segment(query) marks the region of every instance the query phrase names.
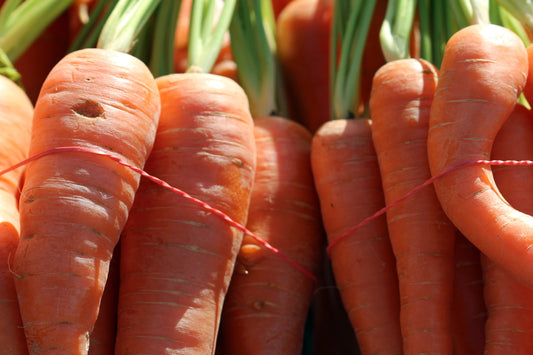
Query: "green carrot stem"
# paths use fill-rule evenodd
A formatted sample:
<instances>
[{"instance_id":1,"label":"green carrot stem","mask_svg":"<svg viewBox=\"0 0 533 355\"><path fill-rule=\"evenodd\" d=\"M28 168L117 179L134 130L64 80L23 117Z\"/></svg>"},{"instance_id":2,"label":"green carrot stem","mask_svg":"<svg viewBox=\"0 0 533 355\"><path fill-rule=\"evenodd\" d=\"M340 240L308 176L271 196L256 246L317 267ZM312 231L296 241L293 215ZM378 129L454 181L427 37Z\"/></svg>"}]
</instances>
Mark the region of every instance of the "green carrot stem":
<instances>
[{"instance_id":1,"label":"green carrot stem","mask_svg":"<svg viewBox=\"0 0 533 355\"><path fill-rule=\"evenodd\" d=\"M97 48L108 49L128 53L132 50L136 39L143 27L159 4L161 0L118 0L118 2L111 12L103 27L98 39Z\"/></svg>"},{"instance_id":2,"label":"green carrot stem","mask_svg":"<svg viewBox=\"0 0 533 355\"><path fill-rule=\"evenodd\" d=\"M384 55L387 61L402 59L410 57L410 38L415 14L416 4L416 0L389 0L384 20L380 32L380 40Z\"/></svg>"},{"instance_id":3,"label":"green carrot stem","mask_svg":"<svg viewBox=\"0 0 533 355\"><path fill-rule=\"evenodd\" d=\"M212 0L194 0L192 5L189 31L188 52L188 70L194 69L203 72L210 72L215 62L221 48L225 34L229 28L230 24L235 8L236 0L225 0L222 10L215 24L214 17L216 2Z\"/></svg>"}]
</instances>

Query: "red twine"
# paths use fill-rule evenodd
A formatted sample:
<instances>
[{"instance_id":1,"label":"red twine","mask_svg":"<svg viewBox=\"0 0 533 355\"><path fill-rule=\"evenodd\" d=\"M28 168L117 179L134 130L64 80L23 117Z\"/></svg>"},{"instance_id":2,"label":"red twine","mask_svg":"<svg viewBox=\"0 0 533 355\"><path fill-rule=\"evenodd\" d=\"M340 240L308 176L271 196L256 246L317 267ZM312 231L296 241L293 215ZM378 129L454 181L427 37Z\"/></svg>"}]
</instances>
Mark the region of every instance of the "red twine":
<instances>
[{"instance_id":1,"label":"red twine","mask_svg":"<svg viewBox=\"0 0 533 355\"><path fill-rule=\"evenodd\" d=\"M317 280L313 273L309 271L302 266L285 255L281 251L260 238L219 210L158 178L149 174L143 170L138 168L111 154L87 147L82 147L69 146L54 148L44 152L39 153L20 162L4 170L0 171L0 175L16 169L43 156L54 153L65 152L85 152L107 157L122 165L127 167L138 173L142 176L167 189L193 202L224 220L229 224L251 237L267 249L283 259L289 263L308 277L317 285ZM372 215L364 219L358 224L338 236L327 246L328 256L332 247L355 231L383 214L388 210L426 186L432 184L435 180L451 171L462 167L481 164L490 165L533 165L533 161L529 160L477 160L464 162L448 168L427 180L422 184L414 188L397 200L381 209Z\"/></svg>"}]
</instances>

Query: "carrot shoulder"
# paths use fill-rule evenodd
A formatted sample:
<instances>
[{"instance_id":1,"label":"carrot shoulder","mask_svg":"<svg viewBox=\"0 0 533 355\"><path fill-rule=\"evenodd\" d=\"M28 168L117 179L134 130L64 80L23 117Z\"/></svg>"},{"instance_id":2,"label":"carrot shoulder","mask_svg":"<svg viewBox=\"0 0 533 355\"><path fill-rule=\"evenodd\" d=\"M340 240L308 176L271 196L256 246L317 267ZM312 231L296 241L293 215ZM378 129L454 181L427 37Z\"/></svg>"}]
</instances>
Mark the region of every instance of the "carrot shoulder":
<instances>
[{"instance_id":1,"label":"carrot shoulder","mask_svg":"<svg viewBox=\"0 0 533 355\"><path fill-rule=\"evenodd\" d=\"M63 351L75 354L87 354L89 335L96 320L113 250L128 216L140 178L138 173L104 156L83 152L62 152L43 156L27 165L25 180L20 199L21 240L14 258L15 283L29 349L32 354ZM142 168L153 144L160 111L160 98L153 76L145 65L138 59L125 53L106 49L92 48L76 51L66 56L52 69L43 85L35 107L29 155L32 156L58 147L73 146L96 150L117 156L137 168Z\"/></svg>"},{"instance_id":2,"label":"carrot shoulder","mask_svg":"<svg viewBox=\"0 0 533 355\"><path fill-rule=\"evenodd\" d=\"M485 254L506 269L516 278L533 287L533 264L530 260L533 250L529 247L533 242L533 218L515 209L506 202L496 186L490 166L480 164L465 166L455 169L457 164L489 158L494 139L501 126L512 111L526 82L528 70L527 50L520 38L508 29L495 25L472 25L456 32L447 43L441 67L441 74L431 110L428 138L428 157L432 175L440 174L446 169L454 169L439 177L434 183L439 200L445 212L461 233Z\"/></svg>"},{"instance_id":3,"label":"carrot shoulder","mask_svg":"<svg viewBox=\"0 0 533 355\"><path fill-rule=\"evenodd\" d=\"M161 354L171 350L173 354L214 354L223 304L243 235L242 231L204 207L152 182L143 180L121 240L121 257L116 354L148 353ZM186 73L161 76L156 79L161 96L161 117L154 147L146 166L146 171L229 216L235 222L245 226L256 163L253 123L244 91L232 79L207 73Z\"/></svg>"},{"instance_id":4,"label":"carrot shoulder","mask_svg":"<svg viewBox=\"0 0 533 355\"><path fill-rule=\"evenodd\" d=\"M452 353L452 342L450 330L454 272L454 242L456 229L443 212L432 186L428 186L389 208L386 214L391 243L395 255L398 275L401 305L400 317L405 354L432 353ZM431 104L438 80L438 70L428 61L410 58L390 61L379 69L374 77L370 99L370 107L372 119L372 136L378 159L386 204L391 205L410 191L422 184L431 177L426 150L427 134Z\"/></svg>"},{"instance_id":5,"label":"carrot shoulder","mask_svg":"<svg viewBox=\"0 0 533 355\"><path fill-rule=\"evenodd\" d=\"M9 354L27 354L26 344L15 287L14 276L11 269L14 253L19 242L20 232L20 227L18 205L19 189L22 183L24 167L0 176L0 313L0 342L3 351ZM26 158L30 141L33 107L27 95L15 83L3 76L0 76L0 92L2 93L0 101L0 122L2 129L0 136L0 169L6 169Z\"/></svg>"},{"instance_id":6,"label":"carrot shoulder","mask_svg":"<svg viewBox=\"0 0 533 355\"><path fill-rule=\"evenodd\" d=\"M335 279L345 308L358 341L362 354L402 354L402 342L399 319L400 307L397 275L394 256L392 252L385 217L381 216L349 234L343 235L350 229L385 206L378 163L371 136L371 121L367 119L339 119L326 122L313 137L311 153L312 168L316 187L319 196L323 221L330 246L329 254Z\"/></svg>"}]
</instances>

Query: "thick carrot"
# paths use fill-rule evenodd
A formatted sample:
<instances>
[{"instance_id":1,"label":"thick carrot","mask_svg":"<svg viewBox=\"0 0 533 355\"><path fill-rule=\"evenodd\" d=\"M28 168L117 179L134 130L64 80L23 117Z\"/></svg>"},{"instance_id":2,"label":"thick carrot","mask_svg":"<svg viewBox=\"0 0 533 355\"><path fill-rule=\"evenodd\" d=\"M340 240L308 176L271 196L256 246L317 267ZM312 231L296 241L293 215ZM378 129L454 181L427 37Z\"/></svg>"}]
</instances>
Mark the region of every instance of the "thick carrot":
<instances>
[{"instance_id":1,"label":"thick carrot","mask_svg":"<svg viewBox=\"0 0 533 355\"><path fill-rule=\"evenodd\" d=\"M166 350L176 354L210 354L214 351L223 303L243 236L242 232L203 207L179 197L170 191L147 181L143 181L121 240L121 283L119 291L118 326L116 344L116 354L148 353L161 354ZM246 223L249 202L255 169L255 144L253 136L253 125L245 93L235 82L225 77L202 73L171 74L157 78L162 104L161 117L154 147L146 166L146 171L218 209L242 225Z\"/></svg>"},{"instance_id":2,"label":"thick carrot","mask_svg":"<svg viewBox=\"0 0 533 355\"><path fill-rule=\"evenodd\" d=\"M525 287L510 276L504 269L483 254L482 259L484 283L484 292L488 315L486 326L486 337L485 354L529 354L533 352L533 290ZM533 159L533 117L530 111L521 105L517 105L496 136L491 154L491 159L513 159L518 160ZM503 196L512 206L529 215L533 215L533 204L528 192L533 191L533 168L529 167L493 166L493 172L495 181Z\"/></svg>"},{"instance_id":3,"label":"thick carrot","mask_svg":"<svg viewBox=\"0 0 533 355\"><path fill-rule=\"evenodd\" d=\"M257 166L246 228L276 248L286 256L316 276L321 265L320 259L323 243L322 224L318 199L315 189L309 159L311 139L309 131L299 124L289 119L273 116L253 119L257 154ZM228 354L302 354L305 323L316 285L313 280L282 258L263 247L250 236L245 236L239 252L237 262L223 310L221 333L224 352Z\"/></svg>"},{"instance_id":4,"label":"thick carrot","mask_svg":"<svg viewBox=\"0 0 533 355\"><path fill-rule=\"evenodd\" d=\"M505 201L495 184L490 166L484 165L472 165L455 168L459 164L480 159L488 159L496 134L513 109L526 82L528 67L527 51L519 37L509 30L500 26L479 24L463 28L454 34L447 43L441 68L441 75L432 105L428 141L428 157L433 177L447 169L454 169L436 179L434 186L443 209L454 224L478 249L506 269L516 278L533 287L533 266L530 259L533 236L530 232L533 218L516 210Z\"/></svg>"},{"instance_id":5,"label":"thick carrot","mask_svg":"<svg viewBox=\"0 0 533 355\"><path fill-rule=\"evenodd\" d=\"M405 354L434 353L448 354L452 352L452 342L450 329L454 271L454 241L456 229L443 212L433 188L429 186L388 209L386 214L391 243L396 259L399 284L401 309L400 318ZM432 64L424 60L411 58L390 61L376 72L373 82L370 103L372 122L372 136L378 159L386 204L390 205L410 191L431 177L426 150L426 143L431 103L437 85L438 71Z\"/></svg>"},{"instance_id":6,"label":"thick carrot","mask_svg":"<svg viewBox=\"0 0 533 355\"><path fill-rule=\"evenodd\" d=\"M62 152L43 156L28 164L20 200L21 239L14 257L13 271L28 348L31 354L55 353L87 354L90 334L96 321L112 254L127 219L140 178L137 172L105 156L86 152ZM139 169L143 167L152 147L159 118L161 102L155 81L147 66L138 59L124 52L124 48L130 48L132 38L116 41L113 20L102 34L99 48L84 49L68 54L51 70L43 85L35 106L29 154L34 156L58 147L80 147L110 154ZM146 15L146 7L150 2L141 2L127 24L136 28Z\"/></svg>"},{"instance_id":7,"label":"thick carrot","mask_svg":"<svg viewBox=\"0 0 533 355\"><path fill-rule=\"evenodd\" d=\"M326 122L313 137L311 153L312 168L316 187L320 199L322 218L331 248L330 257L335 279L346 310L359 343L362 354L402 354L402 343L399 318L400 308L398 285L394 256L391 247L385 217L381 216L345 237L334 246L330 244L348 229L381 209L385 205L378 163L371 136L371 121L367 119L339 119Z\"/></svg>"},{"instance_id":8,"label":"thick carrot","mask_svg":"<svg viewBox=\"0 0 533 355\"><path fill-rule=\"evenodd\" d=\"M279 15L277 19L276 42L284 80L287 90L287 95L291 113L290 117L301 123L313 133L326 121L330 119L330 92L329 59L330 39L333 11L332 0L296 0L289 3Z\"/></svg>"},{"instance_id":9,"label":"thick carrot","mask_svg":"<svg viewBox=\"0 0 533 355\"><path fill-rule=\"evenodd\" d=\"M483 291L484 286L481 262L481 256L479 250L462 235L458 231L455 241L455 268L454 287L452 305L452 334L454 345L454 354L459 355L480 355L484 353L485 337L485 324L487 315Z\"/></svg>"},{"instance_id":10,"label":"thick carrot","mask_svg":"<svg viewBox=\"0 0 533 355\"><path fill-rule=\"evenodd\" d=\"M22 325L11 265L16 248L19 242L20 227L18 205L19 190L22 183L23 167L0 177L0 293L0 336L1 352L7 354L27 354L26 343ZM30 138L33 110L33 106L24 91L10 80L0 75L0 91L2 95L0 101L0 122L3 129L0 135L0 144L3 148L0 155L1 169L6 169L21 161L27 157Z\"/></svg>"}]
</instances>

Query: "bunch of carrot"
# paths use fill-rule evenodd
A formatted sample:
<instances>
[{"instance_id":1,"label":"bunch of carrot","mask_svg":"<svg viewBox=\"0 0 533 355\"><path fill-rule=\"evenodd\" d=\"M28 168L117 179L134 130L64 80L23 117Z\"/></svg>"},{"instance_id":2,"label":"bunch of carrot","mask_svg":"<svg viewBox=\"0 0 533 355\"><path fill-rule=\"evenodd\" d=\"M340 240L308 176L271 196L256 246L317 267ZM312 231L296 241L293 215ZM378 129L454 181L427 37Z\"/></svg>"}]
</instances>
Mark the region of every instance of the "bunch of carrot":
<instances>
[{"instance_id":1,"label":"bunch of carrot","mask_svg":"<svg viewBox=\"0 0 533 355\"><path fill-rule=\"evenodd\" d=\"M522 0L453 0L445 3L426 0L4 0L0 9L0 120L5 128L0 138L5 153L0 155L0 255L2 262L0 285L0 354L354 354L529 354L533 352L533 263L531 257L533 210L527 197L531 188L533 76L532 5ZM34 29L27 25L39 17L44 21ZM33 58L43 55L38 68Z\"/></svg>"}]
</instances>

